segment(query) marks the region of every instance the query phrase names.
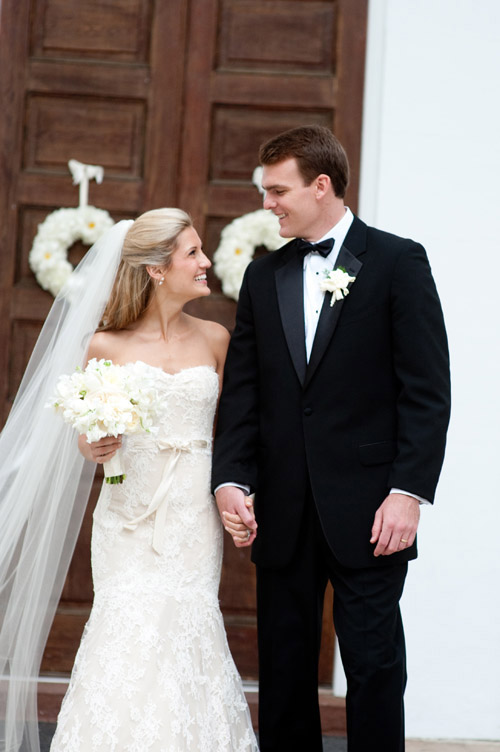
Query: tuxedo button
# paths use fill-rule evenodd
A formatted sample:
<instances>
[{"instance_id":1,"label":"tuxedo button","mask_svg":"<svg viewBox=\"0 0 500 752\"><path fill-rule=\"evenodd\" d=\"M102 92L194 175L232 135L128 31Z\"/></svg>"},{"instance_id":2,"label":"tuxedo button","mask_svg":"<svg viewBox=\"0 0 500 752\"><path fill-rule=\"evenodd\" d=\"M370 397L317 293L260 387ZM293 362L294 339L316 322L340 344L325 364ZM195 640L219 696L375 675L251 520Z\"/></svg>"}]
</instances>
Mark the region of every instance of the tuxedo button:
<instances>
[{"instance_id":1,"label":"tuxedo button","mask_svg":"<svg viewBox=\"0 0 500 752\"><path fill-rule=\"evenodd\" d=\"M308 407L307 406L304 410L304 414L305 416L309 416L312 415L313 411L312 408Z\"/></svg>"}]
</instances>

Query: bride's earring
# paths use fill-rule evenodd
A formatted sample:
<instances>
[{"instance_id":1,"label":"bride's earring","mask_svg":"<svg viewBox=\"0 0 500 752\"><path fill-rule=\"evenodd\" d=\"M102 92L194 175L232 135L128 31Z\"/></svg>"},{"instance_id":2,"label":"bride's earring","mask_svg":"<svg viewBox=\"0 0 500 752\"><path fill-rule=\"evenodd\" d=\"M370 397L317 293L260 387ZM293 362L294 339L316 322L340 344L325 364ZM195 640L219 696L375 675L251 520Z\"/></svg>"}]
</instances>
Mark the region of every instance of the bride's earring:
<instances>
[{"instance_id":1,"label":"bride's earring","mask_svg":"<svg viewBox=\"0 0 500 752\"><path fill-rule=\"evenodd\" d=\"M158 285L160 286L162 285L164 281L164 277L163 277L159 280Z\"/></svg>"}]
</instances>

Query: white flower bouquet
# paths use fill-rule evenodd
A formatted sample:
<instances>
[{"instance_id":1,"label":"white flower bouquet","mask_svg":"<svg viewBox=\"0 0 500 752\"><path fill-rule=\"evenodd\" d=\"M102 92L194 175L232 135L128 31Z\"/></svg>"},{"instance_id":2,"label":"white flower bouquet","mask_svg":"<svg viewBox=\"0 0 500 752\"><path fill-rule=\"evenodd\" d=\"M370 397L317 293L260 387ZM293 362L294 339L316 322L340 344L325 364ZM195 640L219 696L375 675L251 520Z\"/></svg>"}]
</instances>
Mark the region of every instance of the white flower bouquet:
<instances>
[{"instance_id":1,"label":"white flower bouquet","mask_svg":"<svg viewBox=\"0 0 500 752\"><path fill-rule=\"evenodd\" d=\"M144 363L138 362L123 366L115 365L110 360L92 358L84 370L78 368L72 375L61 375L58 380L54 396L47 405L56 409L61 415L64 421L70 424L81 434L86 434L88 444L107 436L129 435L140 432L156 432L154 421L159 405L159 400L150 368ZM118 451L110 461L103 464L106 482L111 484L122 483L125 477L121 465L120 454Z\"/></svg>"}]
</instances>

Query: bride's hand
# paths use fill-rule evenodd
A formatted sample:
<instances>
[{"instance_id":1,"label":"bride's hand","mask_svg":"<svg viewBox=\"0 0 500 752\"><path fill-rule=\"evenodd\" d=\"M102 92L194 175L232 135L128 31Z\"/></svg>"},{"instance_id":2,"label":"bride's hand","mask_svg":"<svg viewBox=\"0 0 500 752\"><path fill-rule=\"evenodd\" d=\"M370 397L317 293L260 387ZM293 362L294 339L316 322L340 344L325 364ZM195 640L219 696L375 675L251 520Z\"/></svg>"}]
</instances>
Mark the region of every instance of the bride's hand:
<instances>
[{"instance_id":1,"label":"bride's hand","mask_svg":"<svg viewBox=\"0 0 500 752\"><path fill-rule=\"evenodd\" d=\"M88 443L86 435L80 435L78 442L80 452L87 460L102 464L112 459L118 449L120 449L122 444L122 437L105 437L96 442Z\"/></svg>"}]
</instances>

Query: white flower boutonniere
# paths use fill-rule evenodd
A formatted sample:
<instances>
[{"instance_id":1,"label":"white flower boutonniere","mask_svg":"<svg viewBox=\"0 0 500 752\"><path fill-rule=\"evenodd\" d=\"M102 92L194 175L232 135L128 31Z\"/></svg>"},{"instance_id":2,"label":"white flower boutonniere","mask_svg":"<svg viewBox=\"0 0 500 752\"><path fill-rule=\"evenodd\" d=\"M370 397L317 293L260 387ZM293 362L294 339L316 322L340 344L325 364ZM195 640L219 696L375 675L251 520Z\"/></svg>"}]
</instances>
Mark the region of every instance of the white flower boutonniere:
<instances>
[{"instance_id":1,"label":"white flower boutonniere","mask_svg":"<svg viewBox=\"0 0 500 752\"><path fill-rule=\"evenodd\" d=\"M320 280L320 290L332 293L331 297L330 306L333 306L336 301L345 298L349 293L348 285L355 281L356 277L349 275L344 268L340 267L325 273L324 279Z\"/></svg>"}]
</instances>

